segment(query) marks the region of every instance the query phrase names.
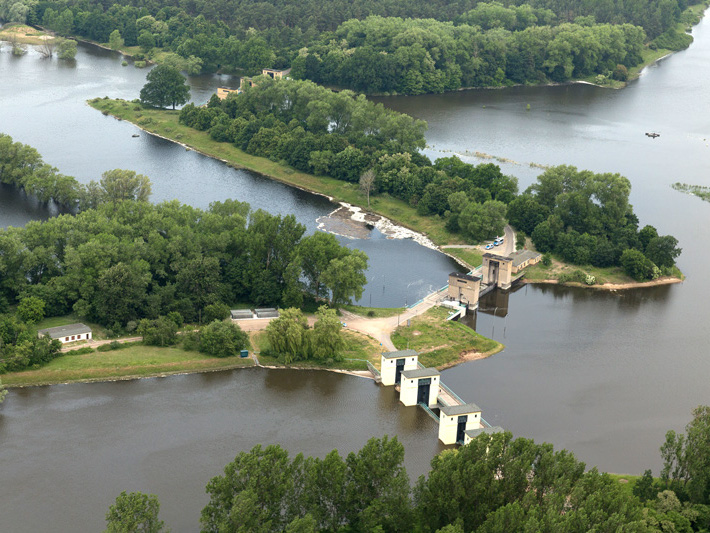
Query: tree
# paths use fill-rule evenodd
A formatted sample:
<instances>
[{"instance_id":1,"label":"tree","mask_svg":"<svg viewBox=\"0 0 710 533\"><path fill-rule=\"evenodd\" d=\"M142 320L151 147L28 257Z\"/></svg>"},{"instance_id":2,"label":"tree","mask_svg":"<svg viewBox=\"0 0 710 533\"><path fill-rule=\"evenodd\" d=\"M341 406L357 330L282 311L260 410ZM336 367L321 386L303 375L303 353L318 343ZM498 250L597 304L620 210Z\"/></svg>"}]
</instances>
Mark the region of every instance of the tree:
<instances>
[{"instance_id":1,"label":"tree","mask_svg":"<svg viewBox=\"0 0 710 533\"><path fill-rule=\"evenodd\" d=\"M120 50L124 45L124 41L119 30L115 29L110 34L108 43L110 48L114 50Z\"/></svg>"},{"instance_id":2,"label":"tree","mask_svg":"<svg viewBox=\"0 0 710 533\"><path fill-rule=\"evenodd\" d=\"M621 265L624 269L627 275L638 281L642 281L651 279L653 272L653 264L649 259L645 257L643 253L638 250L629 248L622 253L620 260Z\"/></svg>"},{"instance_id":3,"label":"tree","mask_svg":"<svg viewBox=\"0 0 710 533\"><path fill-rule=\"evenodd\" d=\"M369 169L361 175L359 183L360 189L366 195L368 208L370 207L370 194L374 187L376 177L375 173L373 169Z\"/></svg>"},{"instance_id":4,"label":"tree","mask_svg":"<svg viewBox=\"0 0 710 533\"><path fill-rule=\"evenodd\" d=\"M360 299L365 285L367 281L365 274L368 262L367 255L363 252L359 250L351 250L348 255L341 258L333 259L322 275L322 280L325 285L331 292L331 304L334 306L350 302L351 298Z\"/></svg>"},{"instance_id":5,"label":"tree","mask_svg":"<svg viewBox=\"0 0 710 533\"><path fill-rule=\"evenodd\" d=\"M208 305L204 309L203 319L206 323L210 323L216 320L221 321L226 319L230 317L230 308L225 304L220 302Z\"/></svg>"},{"instance_id":6,"label":"tree","mask_svg":"<svg viewBox=\"0 0 710 533\"><path fill-rule=\"evenodd\" d=\"M131 170L114 169L103 173L100 181L102 201L115 203L127 200L133 200L143 202L147 202L152 192L151 183L148 177Z\"/></svg>"},{"instance_id":7,"label":"tree","mask_svg":"<svg viewBox=\"0 0 710 533\"><path fill-rule=\"evenodd\" d=\"M290 363L295 360L300 360L307 359L308 355L307 336L307 321L300 309L290 308L281 311L279 318L271 321L266 328L267 336L271 350L276 354L283 357L286 363Z\"/></svg>"},{"instance_id":8,"label":"tree","mask_svg":"<svg viewBox=\"0 0 710 533\"><path fill-rule=\"evenodd\" d=\"M344 346L344 341L341 334L342 324L334 309L330 309L325 306L320 306L316 314L317 319L313 327L309 332L310 339L309 343L311 356L317 360L324 361L328 359L341 360L342 356L341 352Z\"/></svg>"},{"instance_id":9,"label":"tree","mask_svg":"<svg viewBox=\"0 0 710 533\"><path fill-rule=\"evenodd\" d=\"M156 495L149 495L139 492L126 493L124 490L116 499L115 504L111 505L106 515L107 526L106 533L160 533L164 527L164 523L158 517L160 504Z\"/></svg>"},{"instance_id":10,"label":"tree","mask_svg":"<svg viewBox=\"0 0 710 533\"><path fill-rule=\"evenodd\" d=\"M205 353L218 357L226 357L238 355L242 349L246 349L249 345L249 339L247 334L241 330L239 326L229 321L222 321L216 320L201 329L200 336L199 351Z\"/></svg>"},{"instance_id":11,"label":"tree","mask_svg":"<svg viewBox=\"0 0 710 533\"><path fill-rule=\"evenodd\" d=\"M472 239L477 242L494 237L503 233L505 223L506 205L499 201L493 199L482 204L471 202L460 214L458 220L459 227Z\"/></svg>"},{"instance_id":12,"label":"tree","mask_svg":"<svg viewBox=\"0 0 710 533\"><path fill-rule=\"evenodd\" d=\"M659 267L671 268L675 263L675 259L680 255L681 250L678 246L678 240L672 236L669 235L665 236L657 236L650 239L645 249L645 256Z\"/></svg>"},{"instance_id":13,"label":"tree","mask_svg":"<svg viewBox=\"0 0 710 533\"><path fill-rule=\"evenodd\" d=\"M144 30L140 32L137 40L137 44L142 48L143 53L149 53L156 45L155 37L149 30Z\"/></svg>"},{"instance_id":14,"label":"tree","mask_svg":"<svg viewBox=\"0 0 710 533\"><path fill-rule=\"evenodd\" d=\"M172 320L164 316L160 316L155 320L142 319L140 322L137 329L138 334L142 336L144 344L156 346L169 346L177 343L177 337L178 325Z\"/></svg>"},{"instance_id":15,"label":"tree","mask_svg":"<svg viewBox=\"0 0 710 533\"><path fill-rule=\"evenodd\" d=\"M322 276L332 260L343 257L349 252L345 247L341 246L334 235L326 232L319 231L309 236L304 237L298 245L296 250L299 262L311 293L318 297L323 296L326 291L322 283Z\"/></svg>"},{"instance_id":16,"label":"tree","mask_svg":"<svg viewBox=\"0 0 710 533\"><path fill-rule=\"evenodd\" d=\"M18 316L25 322L30 323L36 323L43 319L45 315L45 301L40 298L34 296L30 296L22 299L18 305L17 312Z\"/></svg>"},{"instance_id":17,"label":"tree","mask_svg":"<svg viewBox=\"0 0 710 533\"><path fill-rule=\"evenodd\" d=\"M147 82L140 92L140 98L143 103L156 107L165 107L171 105L174 110L176 105L183 105L189 100L190 94L190 90L183 75L176 68L166 65L161 64L152 69L148 74L146 78Z\"/></svg>"},{"instance_id":18,"label":"tree","mask_svg":"<svg viewBox=\"0 0 710 533\"><path fill-rule=\"evenodd\" d=\"M68 60L74 59L77 53L77 41L70 39L63 39L59 42L58 51L58 55L59 59Z\"/></svg>"}]
</instances>

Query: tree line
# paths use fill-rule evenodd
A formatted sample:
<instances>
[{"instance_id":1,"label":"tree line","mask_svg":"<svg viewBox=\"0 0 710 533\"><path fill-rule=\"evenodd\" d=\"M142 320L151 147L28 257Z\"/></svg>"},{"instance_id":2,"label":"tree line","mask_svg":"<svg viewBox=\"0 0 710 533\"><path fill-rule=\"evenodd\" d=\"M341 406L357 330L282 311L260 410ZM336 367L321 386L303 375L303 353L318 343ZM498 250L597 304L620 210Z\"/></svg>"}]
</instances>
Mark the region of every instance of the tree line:
<instances>
[{"instance_id":1,"label":"tree line","mask_svg":"<svg viewBox=\"0 0 710 533\"><path fill-rule=\"evenodd\" d=\"M21 19L47 27L64 36L77 35L116 47L141 46L140 60L159 49L169 54L160 58L191 73L220 70L256 74L263 68L295 67L294 76L368 92L393 92L408 94L454 90L461 87L498 86L513 83L536 83L596 75L623 79L628 68L639 64L645 40L661 38L657 46L686 47L689 39L674 29L688 3L684 0L633 0L603 2L559 0L506 0L502 3L461 0L455 2L412 0L401 2L390 0L367 1L277 0L255 4L239 0L211 3L125 1L109 5L92 0L0 1L0 18Z\"/></svg>"},{"instance_id":2,"label":"tree line","mask_svg":"<svg viewBox=\"0 0 710 533\"><path fill-rule=\"evenodd\" d=\"M462 533L466 532L497 533L516 531L573 532L604 531L654 533L707 531L710 527L710 407L698 407L683 436L670 431L661 451L665 464L660 478L654 478L649 470L628 490L616 479L594 468L589 470L567 450L555 451L552 445L514 437L509 432L479 435L466 446L440 453L432 460L430 472L411 485L403 464L404 448L396 438L370 439L362 449L342 457L335 449L322 459L297 455L293 458L279 445L259 446L240 454L224 468L224 474L213 478L206 487L210 500L202 511L200 520L202 532L342 532L357 531ZM164 525L158 516L159 502L155 495L123 492L106 515L108 531L162 531Z\"/></svg>"}]
</instances>

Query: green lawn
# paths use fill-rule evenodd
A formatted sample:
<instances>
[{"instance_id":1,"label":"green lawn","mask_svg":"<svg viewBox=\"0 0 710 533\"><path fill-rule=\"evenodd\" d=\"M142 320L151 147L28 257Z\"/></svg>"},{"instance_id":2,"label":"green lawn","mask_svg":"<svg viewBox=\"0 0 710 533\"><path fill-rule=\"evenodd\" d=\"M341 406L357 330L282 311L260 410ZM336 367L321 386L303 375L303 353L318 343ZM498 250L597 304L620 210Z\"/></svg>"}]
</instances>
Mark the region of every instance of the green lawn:
<instances>
[{"instance_id":1,"label":"green lawn","mask_svg":"<svg viewBox=\"0 0 710 533\"><path fill-rule=\"evenodd\" d=\"M268 348L268 341L266 331L250 332L250 338L261 364L268 366L280 366L292 368L323 368L343 370L368 370L365 360L369 360L373 365L379 368L381 349L379 342L364 334L346 329L342 331L345 342L345 349L343 353L344 360L330 363L309 360L296 362L286 365L275 357L259 353Z\"/></svg>"},{"instance_id":2,"label":"green lawn","mask_svg":"<svg viewBox=\"0 0 710 533\"><path fill-rule=\"evenodd\" d=\"M107 116L111 115L138 125L148 131L184 144L201 152L224 161L236 168L245 168L258 172L276 180L314 192L332 197L336 200L362 206L366 204L365 196L360 192L358 184L345 182L328 177L320 177L300 172L265 158L247 154L231 144L214 141L207 132L199 131L178 123L179 111L149 108L129 101L95 98L87 103ZM458 243L463 241L460 236L446 230L444 220L438 217L426 217L417 214L416 209L405 202L386 195L371 198L370 211L380 214L418 232L425 234L434 242L438 244Z\"/></svg>"},{"instance_id":3,"label":"green lawn","mask_svg":"<svg viewBox=\"0 0 710 533\"><path fill-rule=\"evenodd\" d=\"M10 386L37 385L82 381L97 381L131 377L144 377L174 373L195 372L250 366L254 364L252 359L236 357L218 358L191 351L185 351L180 348L172 347L165 348L144 346L139 343L119 350L76 355L62 355L39 369L8 373L1 376L3 383Z\"/></svg>"},{"instance_id":4,"label":"green lawn","mask_svg":"<svg viewBox=\"0 0 710 533\"><path fill-rule=\"evenodd\" d=\"M446 248L445 251L450 254L465 262L472 270L482 265L482 258L483 252L477 249L459 248Z\"/></svg>"},{"instance_id":5,"label":"green lawn","mask_svg":"<svg viewBox=\"0 0 710 533\"><path fill-rule=\"evenodd\" d=\"M424 314L412 319L411 326L400 326L391 337L393 342L398 349L414 348L419 354L419 361L426 367L446 368L464 361L466 355L476 358L486 357L502 350L504 346L496 341L485 337L460 323L446 320L451 311L438 307L431 309Z\"/></svg>"}]
</instances>

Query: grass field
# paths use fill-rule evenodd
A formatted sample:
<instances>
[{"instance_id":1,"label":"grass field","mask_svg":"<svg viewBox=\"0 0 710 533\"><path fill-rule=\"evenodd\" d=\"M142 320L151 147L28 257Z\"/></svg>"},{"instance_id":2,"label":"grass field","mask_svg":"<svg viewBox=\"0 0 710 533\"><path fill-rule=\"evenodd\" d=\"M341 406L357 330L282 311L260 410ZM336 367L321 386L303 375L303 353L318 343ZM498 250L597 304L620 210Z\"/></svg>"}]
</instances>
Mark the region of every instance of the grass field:
<instances>
[{"instance_id":1,"label":"grass field","mask_svg":"<svg viewBox=\"0 0 710 533\"><path fill-rule=\"evenodd\" d=\"M7 24L0 29L0 40L5 41L15 41L22 44L40 45L47 40L54 40L53 36L47 33L23 24Z\"/></svg>"},{"instance_id":2,"label":"grass field","mask_svg":"<svg viewBox=\"0 0 710 533\"><path fill-rule=\"evenodd\" d=\"M457 322L451 321L445 321L450 312L443 308L434 307L424 314L414 318L410 327L400 326L390 338L398 349L414 348L419 354L419 361L426 367L446 368L464 361L467 356L489 356L502 350L504 346L496 341L482 336L473 330Z\"/></svg>"},{"instance_id":3,"label":"grass field","mask_svg":"<svg viewBox=\"0 0 710 533\"><path fill-rule=\"evenodd\" d=\"M174 373L197 372L211 370L220 370L238 367L253 366L254 362L251 358L230 357L226 358L218 358L191 351L185 351L180 348L172 347L163 348L146 346L136 344L119 350L76 355L64 355L55 359L40 369L9 373L2 375L3 384L10 386L37 385L82 381L101 381L131 377L144 377Z\"/></svg>"},{"instance_id":4,"label":"grass field","mask_svg":"<svg viewBox=\"0 0 710 533\"><path fill-rule=\"evenodd\" d=\"M287 365L279 361L278 358L260 353L256 354L260 363L267 366L280 366L292 368L322 368L344 370L367 370L366 359L379 369L381 349L380 344L372 338L361 333L349 330L343 330L342 334L345 340L345 349L343 353L344 360L330 363L315 361L297 361ZM250 332L250 340L256 352L261 352L269 347L266 332Z\"/></svg>"},{"instance_id":5,"label":"grass field","mask_svg":"<svg viewBox=\"0 0 710 533\"><path fill-rule=\"evenodd\" d=\"M482 265L482 258L483 252L477 249L461 248L446 248L445 251L466 263L472 270Z\"/></svg>"},{"instance_id":6,"label":"grass field","mask_svg":"<svg viewBox=\"0 0 710 533\"><path fill-rule=\"evenodd\" d=\"M199 131L178 123L179 111L155 109L123 100L114 100L106 98L97 98L89 101L89 105L107 115L111 115L138 125L145 130L184 144L201 152L224 161L236 168L244 168L255 171L282 182L304 189L329 196L338 201L342 201L361 206L366 204L365 196L359 190L358 184L350 183L327 177L319 177L297 171L291 168L268 159L247 154L231 144L214 141L207 132ZM385 195L371 198L370 211L380 214L402 225L424 234L437 244L459 243L463 241L461 237L446 230L444 220L437 217L427 217L416 214L416 210L405 202Z\"/></svg>"}]
</instances>

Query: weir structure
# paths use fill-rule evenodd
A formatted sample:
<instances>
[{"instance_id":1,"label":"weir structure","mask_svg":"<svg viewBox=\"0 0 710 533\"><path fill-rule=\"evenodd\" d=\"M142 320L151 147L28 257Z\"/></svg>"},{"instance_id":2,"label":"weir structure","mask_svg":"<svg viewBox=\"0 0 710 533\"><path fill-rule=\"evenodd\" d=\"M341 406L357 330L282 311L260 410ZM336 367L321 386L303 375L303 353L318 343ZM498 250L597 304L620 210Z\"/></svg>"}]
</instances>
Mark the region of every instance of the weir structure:
<instances>
[{"instance_id":1,"label":"weir structure","mask_svg":"<svg viewBox=\"0 0 710 533\"><path fill-rule=\"evenodd\" d=\"M482 418L482 411L477 405L464 402L461 398L442 382L439 371L434 368L425 368L418 360L418 353L413 350L401 350L381 353L381 371L377 371L372 365L368 365L378 382L385 386L394 386L400 393L400 401L406 406L418 406L422 408L439 423L438 437L441 442L448 445L467 443L481 433L496 433L504 430L499 427L493 427Z\"/></svg>"}]
</instances>

